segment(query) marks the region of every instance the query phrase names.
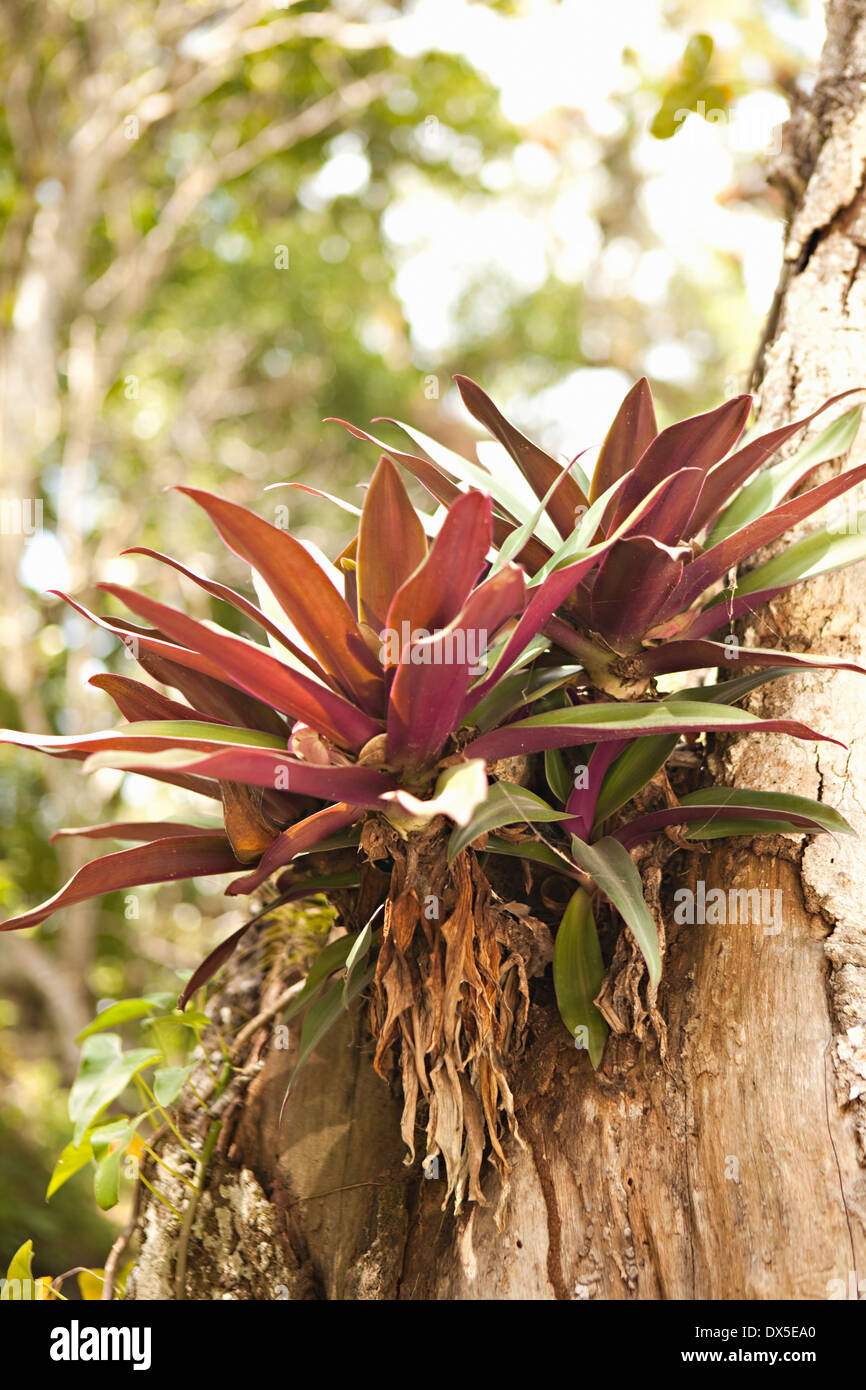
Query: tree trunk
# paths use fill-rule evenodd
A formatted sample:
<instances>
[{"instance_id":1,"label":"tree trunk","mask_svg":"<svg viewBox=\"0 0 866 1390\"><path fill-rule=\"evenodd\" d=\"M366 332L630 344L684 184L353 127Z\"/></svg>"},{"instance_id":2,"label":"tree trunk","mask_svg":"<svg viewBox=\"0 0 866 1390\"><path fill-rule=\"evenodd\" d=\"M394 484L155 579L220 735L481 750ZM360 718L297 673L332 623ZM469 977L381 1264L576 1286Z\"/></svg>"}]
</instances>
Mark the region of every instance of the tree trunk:
<instances>
[{"instance_id":1,"label":"tree trunk","mask_svg":"<svg viewBox=\"0 0 866 1390\"><path fill-rule=\"evenodd\" d=\"M484 1183L490 1201L456 1215L439 1209L445 1185L402 1163L399 1102L373 1072L363 1020L352 1016L314 1055L279 1121L292 1056L266 1021L258 1033L252 1068L235 1085L192 1228L184 1293L191 1298L514 1299L816 1299L850 1297L866 1270L866 943L860 904L866 868L862 838L836 843L828 836L813 842L764 838L673 858L661 886L668 946L659 1006L667 1024L667 1054L630 1036L612 1037L598 1074L565 1035L546 985L534 986L531 1045L513 1080L522 1147L510 1144L511 1191L497 1227L497 1174L491 1166ZM793 113L777 175L793 193L784 274L759 361L761 420L767 429L812 409L831 393L866 384L866 9L861 0L831 0L818 84ZM719 779L815 796L837 807L861 832L866 826L866 694L857 675L820 673L771 684L752 708L801 718L848 744L814 747L773 736L741 740L715 752ZM769 645L866 658L866 597L863 566L812 581L753 617L753 636ZM687 926L673 921L672 891L699 880L709 887L781 890L782 930L773 925ZM129 1289L134 1298L174 1297L179 1223L164 1208L145 1208L143 1250ZM255 1013L281 986L249 959L232 970L231 987ZM852 462L862 462L865 444L861 433Z\"/></svg>"}]
</instances>

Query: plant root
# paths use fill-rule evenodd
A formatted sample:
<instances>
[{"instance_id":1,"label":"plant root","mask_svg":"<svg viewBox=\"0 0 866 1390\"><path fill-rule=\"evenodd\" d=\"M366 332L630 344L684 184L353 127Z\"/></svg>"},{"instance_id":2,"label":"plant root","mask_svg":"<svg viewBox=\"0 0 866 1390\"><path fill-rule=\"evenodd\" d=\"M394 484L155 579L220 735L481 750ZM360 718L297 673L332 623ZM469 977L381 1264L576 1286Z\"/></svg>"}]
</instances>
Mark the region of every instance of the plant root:
<instances>
[{"instance_id":1,"label":"plant root","mask_svg":"<svg viewBox=\"0 0 866 1390\"><path fill-rule=\"evenodd\" d=\"M509 1166L503 1145L509 1138L521 1143L508 1074L510 1066L525 1048L529 1002L528 970L538 969L539 941L550 936L544 924L524 915L516 917L498 900L471 849L462 852L448 869L446 855L447 834L434 824L405 840L378 825L364 844L375 855L387 845L393 866L369 1014L375 1045L374 1067L384 1078L395 1060L398 1064L404 1100L401 1128L409 1164L415 1161L417 1113L426 1112L426 1168L440 1155L445 1163L447 1183L443 1211L452 1199L458 1213L465 1198L486 1206L480 1175L486 1147L501 1177L499 1212L507 1195Z\"/></svg>"}]
</instances>

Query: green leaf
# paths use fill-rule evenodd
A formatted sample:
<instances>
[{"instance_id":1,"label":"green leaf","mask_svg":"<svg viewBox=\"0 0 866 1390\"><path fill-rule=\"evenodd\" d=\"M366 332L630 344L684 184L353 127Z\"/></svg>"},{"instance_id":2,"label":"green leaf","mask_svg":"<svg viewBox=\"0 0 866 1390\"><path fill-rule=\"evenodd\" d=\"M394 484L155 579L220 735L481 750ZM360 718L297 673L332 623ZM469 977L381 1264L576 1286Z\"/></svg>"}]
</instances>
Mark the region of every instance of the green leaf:
<instances>
[{"instance_id":1,"label":"green leaf","mask_svg":"<svg viewBox=\"0 0 866 1390\"><path fill-rule=\"evenodd\" d=\"M157 1005L148 998L131 998L114 1003L98 1013L95 1019L77 1036L76 1041L80 1044L87 1038L106 1029L130 1020L142 1017L155 1011Z\"/></svg>"},{"instance_id":2,"label":"green leaf","mask_svg":"<svg viewBox=\"0 0 866 1390\"><path fill-rule=\"evenodd\" d=\"M711 36L705 33L698 33L691 36L688 41L683 55L681 71L683 79L687 81L696 82L705 77L714 49L714 42Z\"/></svg>"},{"instance_id":3,"label":"green leaf","mask_svg":"<svg viewBox=\"0 0 866 1390\"><path fill-rule=\"evenodd\" d=\"M379 932L373 933L373 923L377 915L385 909L382 903L376 910L357 936L346 960L346 974L343 984L343 1000L344 1006L348 1005L355 973L358 967L367 957L374 942L380 936Z\"/></svg>"},{"instance_id":4,"label":"green leaf","mask_svg":"<svg viewBox=\"0 0 866 1390\"><path fill-rule=\"evenodd\" d=\"M549 650L552 640L542 633L537 635L528 642L517 658L506 667L499 668L509 643L511 634L507 633L491 646L482 658L486 663L485 670L470 688L470 695L474 688L486 682L495 674L497 679L497 684L489 694L494 695L507 680L515 680L522 675L524 681L532 680L532 673L524 670L534 661L535 657ZM461 722L468 726L476 722L474 717L479 710L488 708L486 696ZM488 726L491 721L488 713L486 720ZM559 671L564 671L566 667L561 667Z\"/></svg>"},{"instance_id":5,"label":"green leaf","mask_svg":"<svg viewBox=\"0 0 866 1390\"><path fill-rule=\"evenodd\" d=\"M64 1147L53 1169L46 1193L46 1201L70 1178L88 1164L93 1155L90 1133L87 1133L78 1144L70 1142Z\"/></svg>"},{"instance_id":6,"label":"green leaf","mask_svg":"<svg viewBox=\"0 0 866 1390\"><path fill-rule=\"evenodd\" d=\"M0 1301L20 1301L15 1297L19 1288L23 1298L32 1298L33 1277L32 1270L33 1242L29 1240L20 1246L13 1256L6 1271L5 1282L0 1290ZM13 1282L17 1280L18 1290Z\"/></svg>"},{"instance_id":7,"label":"green leaf","mask_svg":"<svg viewBox=\"0 0 866 1390\"><path fill-rule=\"evenodd\" d=\"M68 1104L69 1116L73 1124L73 1144L79 1144L89 1126L102 1110L119 1096L135 1075L151 1064L160 1060L160 1053L147 1049L136 1049L123 1053L121 1036L115 1034L98 1034L85 1040L78 1074L70 1090Z\"/></svg>"},{"instance_id":8,"label":"green leaf","mask_svg":"<svg viewBox=\"0 0 866 1390\"><path fill-rule=\"evenodd\" d=\"M174 1103L187 1080L195 1068L195 1062L184 1066L170 1066L159 1068L154 1072L153 1081L153 1089L155 1097L161 1106L167 1106Z\"/></svg>"},{"instance_id":9,"label":"green leaf","mask_svg":"<svg viewBox=\"0 0 866 1390\"><path fill-rule=\"evenodd\" d=\"M763 668L743 676L736 677L712 684L690 688L674 692L666 698L670 700L686 699L691 700L701 700L713 704L732 704L760 685L791 675L802 674L805 668L777 666Z\"/></svg>"},{"instance_id":10,"label":"green leaf","mask_svg":"<svg viewBox=\"0 0 866 1390\"><path fill-rule=\"evenodd\" d=\"M573 865L565 855L559 853L547 844L529 840L515 843L490 835L485 846L485 852L527 859L540 863L572 877L576 877Z\"/></svg>"},{"instance_id":11,"label":"green leaf","mask_svg":"<svg viewBox=\"0 0 866 1390\"><path fill-rule=\"evenodd\" d=\"M570 900L556 935L553 966L553 976L558 1008L563 1021L576 1043L587 1049L594 1069L599 1065L608 1031L608 1025L594 1003L604 977L604 965L589 896L583 888L578 888Z\"/></svg>"},{"instance_id":12,"label":"green leaf","mask_svg":"<svg viewBox=\"0 0 866 1390\"><path fill-rule=\"evenodd\" d=\"M527 587L531 589L542 582L550 573L587 557L594 552L602 553L608 550L613 539L623 536L632 528L639 517L645 514L649 505L667 485L669 479L664 479L655 485L643 499L605 540L592 544L593 538L597 533L609 501L621 483L621 479L614 481L592 504L580 519L572 534L561 542L542 568L533 576Z\"/></svg>"},{"instance_id":13,"label":"green leaf","mask_svg":"<svg viewBox=\"0 0 866 1390\"><path fill-rule=\"evenodd\" d=\"M531 516L510 534L500 548L487 576L489 578L500 570L509 562L517 557L537 531L542 519L545 515L548 502L561 481L561 477L557 477Z\"/></svg>"},{"instance_id":14,"label":"green leaf","mask_svg":"<svg viewBox=\"0 0 866 1390\"><path fill-rule=\"evenodd\" d=\"M124 1149L119 1145L114 1149L106 1152L97 1163L94 1179L94 1196L98 1206L104 1211L112 1209L119 1201L119 1187L120 1165Z\"/></svg>"},{"instance_id":15,"label":"green leaf","mask_svg":"<svg viewBox=\"0 0 866 1390\"><path fill-rule=\"evenodd\" d=\"M286 1095L290 1093L294 1086L301 1068L320 1041L332 1028L358 995L372 981L375 971L374 965L360 975L356 973L347 991L344 991L343 982L336 982L308 1009L302 1028L297 1062L289 1082Z\"/></svg>"},{"instance_id":16,"label":"green leaf","mask_svg":"<svg viewBox=\"0 0 866 1390\"><path fill-rule=\"evenodd\" d=\"M866 511L858 511L842 522L832 522L811 532L788 547L766 564L748 573L737 585L737 595L755 593L768 589L783 587L846 567L866 557ZM851 534L839 534L839 526L850 527Z\"/></svg>"},{"instance_id":17,"label":"green leaf","mask_svg":"<svg viewBox=\"0 0 866 1390\"><path fill-rule=\"evenodd\" d=\"M794 815L809 817L829 833L851 835L856 833L840 813L832 807L813 799L793 794L751 789L721 787L702 789L681 798L680 804L684 806L700 806L705 805L715 807L734 806L773 811L778 810L783 818L785 812ZM798 827L799 833L803 833L803 827Z\"/></svg>"},{"instance_id":18,"label":"green leaf","mask_svg":"<svg viewBox=\"0 0 866 1390\"><path fill-rule=\"evenodd\" d=\"M193 1025L179 1013L175 1013L147 1020L143 1026L147 1028L154 1047L158 1048L165 1065L175 1067L184 1065L187 1056L195 1041L197 1025Z\"/></svg>"},{"instance_id":19,"label":"green leaf","mask_svg":"<svg viewBox=\"0 0 866 1390\"><path fill-rule=\"evenodd\" d=\"M788 458L762 472L754 479L746 484L718 520L707 538L706 547L710 548L751 522L777 506L805 475L821 464L847 453L857 434L864 407L861 405L843 414L816 437Z\"/></svg>"},{"instance_id":20,"label":"green leaf","mask_svg":"<svg viewBox=\"0 0 866 1390\"><path fill-rule=\"evenodd\" d=\"M680 123L675 117L677 113L676 108L669 100L665 100L658 109L650 125L650 132L653 137L660 140L671 139L676 133Z\"/></svg>"},{"instance_id":21,"label":"green leaf","mask_svg":"<svg viewBox=\"0 0 866 1390\"><path fill-rule=\"evenodd\" d=\"M651 982L656 985L660 982L661 962L656 926L644 899L642 882L637 869L628 853L620 843L611 837L605 837L592 847L573 835L572 850L575 861L592 879L618 910L631 931L648 967Z\"/></svg>"},{"instance_id":22,"label":"green leaf","mask_svg":"<svg viewBox=\"0 0 866 1390\"><path fill-rule=\"evenodd\" d=\"M306 1007L330 974L344 966L356 939L356 934L347 934L328 944L318 953L310 969L303 988L287 1008L283 1016L287 1023Z\"/></svg>"},{"instance_id":23,"label":"green leaf","mask_svg":"<svg viewBox=\"0 0 866 1390\"><path fill-rule=\"evenodd\" d=\"M794 834L799 835L814 833L803 827L784 820L728 818L715 817L704 823L692 822L683 829L683 838L691 840L706 840L724 838L740 835Z\"/></svg>"},{"instance_id":24,"label":"green leaf","mask_svg":"<svg viewBox=\"0 0 866 1390\"><path fill-rule=\"evenodd\" d=\"M489 471L457 454L418 430L398 421L394 421L439 466L460 482L490 495L497 504L519 523L524 523L536 513L537 499L518 468L505 449L490 442L486 452L491 455L495 452L496 466ZM559 543L558 531L543 512L537 524L537 536L546 544L554 546Z\"/></svg>"},{"instance_id":25,"label":"green leaf","mask_svg":"<svg viewBox=\"0 0 866 1390\"><path fill-rule=\"evenodd\" d=\"M131 1138L144 1114L140 1114L134 1117L122 1116L115 1119L98 1121L88 1133L96 1156L100 1157L110 1146L120 1141L126 1146Z\"/></svg>"},{"instance_id":26,"label":"green leaf","mask_svg":"<svg viewBox=\"0 0 866 1390\"><path fill-rule=\"evenodd\" d=\"M518 670L502 678L494 687L469 713L462 722L466 727L475 727L483 732L505 721L510 714L558 689L583 669L575 664L570 666L541 667L531 671Z\"/></svg>"},{"instance_id":27,"label":"green leaf","mask_svg":"<svg viewBox=\"0 0 866 1390\"><path fill-rule=\"evenodd\" d=\"M242 745L274 748L286 751L286 740L277 735L240 727L190 720L173 721L151 721L131 722L121 727L117 732L126 735L135 736L140 735L184 739L196 739Z\"/></svg>"},{"instance_id":28,"label":"green leaf","mask_svg":"<svg viewBox=\"0 0 866 1390\"><path fill-rule=\"evenodd\" d=\"M740 708L693 699L685 700L678 694L659 701L595 703L559 709L521 719L481 735L468 744L464 752L470 756L497 758L541 750L546 746L566 747L581 743L599 742L602 731L610 738L649 737L656 733L668 735L713 732L786 732L805 739L837 741L816 732L794 719L764 719ZM549 738L548 731L557 731Z\"/></svg>"},{"instance_id":29,"label":"green leaf","mask_svg":"<svg viewBox=\"0 0 866 1390\"><path fill-rule=\"evenodd\" d=\"M449 865L466 846L486 831L517 823L551 822L568 818L568 813L557 811L534 793L519 785L504 781L491 783L487 798L476 810L468 824L453 831L448 845L448 861Z\"/></svg>"},{"instance_id":30,"label":"green leaf","mask_svg":"<svg viewBox=\"0 0 866 1390\"><path fill-rule=\"evenodd\" d=\"M594 828L599 828L607 818L637 794L666 762L679 741L679 735L659 735L636 740L612 763L603 780L596 806ZM732 703L756 687L787 675L797 674L797 668L772 667L724 682L677 691L666 698L667 702L684 700L723 704Z\"/></svg>"},{"instance_id":31,"label":"green leaf","mask_svg":"<svg viewBox=\"0 0 866 1390\"><path fill-rule=\"evenodd\" d=\"M121 1119L92 1131L91 1138L96 1165L94 1176L94 1195L98 1205L103 1210L111 1210L119 1201L119 1182L121 1162L140 1120L139 1116L131 1120Z\"/></svg>"},{"instance_id":32,"label":"green leaf","mask_svg":"<svg viewBox=\"0 0 866 1390\"><path fill-rule=\"evenodd\" d=\"M166 1011L171 1010L174 1006L176 998L176 992L159 991L157 992L149 992L143 996L144 1000L152 1004L158 1009L162 1011Z\"/></svg>"},{"instance_id":33,"label":"green leaf","mask_svg":"<svg viewBox=\"0 0 866 1390\"><path fill-rule=\"evenodd\" d=\"M569 772L561 750L555 749L545 750L544 759L545 775L548 786L553 793L563 804L567 803L573 789L573 780Z\"/></svg>"},{"instance_id":34,"label":"green leaf","mask_svg":"<svg viewBox=\"0 0 866 1390\"><path fill-rule=\"evenodd\" d=\"M630 744L610 766L604 776L595 807L594 832L617 810L633 798L641 788L645 786L667 761L679 742L679 735L660 735L640 739Z\"/></svg>"},{"instance_id":35,"label":"green leaf","mask_svg":"<svg viewBox=\"0 0 866 1390\"><path fill-rule=\"evenodd\" d=\"M202 1028L213 1026L213 1020L203 1011L189 1009L184 1012L174 1009L168 1016L174 1022L182 1025L193 1030L197 1036ZM172 1002L176 999L176 995L169 997ZM145 1026L150 1026L146 1022Z\"/></svg>"},{"instance_id":36,"label":"green leaf","mask_svg":"<svg viewBox=\"0 0 866 1390\"><path fill-rule=\"evenodd\" d=\"M554 556L551 568L557 569L579 556L582 550L590 546L601 525L606 510L612 498L619 488L622 480L617 479L595 499L580 519L573 533L573 552L569 552L566 541L559 555Z\"/></svg>"}]
</instances>

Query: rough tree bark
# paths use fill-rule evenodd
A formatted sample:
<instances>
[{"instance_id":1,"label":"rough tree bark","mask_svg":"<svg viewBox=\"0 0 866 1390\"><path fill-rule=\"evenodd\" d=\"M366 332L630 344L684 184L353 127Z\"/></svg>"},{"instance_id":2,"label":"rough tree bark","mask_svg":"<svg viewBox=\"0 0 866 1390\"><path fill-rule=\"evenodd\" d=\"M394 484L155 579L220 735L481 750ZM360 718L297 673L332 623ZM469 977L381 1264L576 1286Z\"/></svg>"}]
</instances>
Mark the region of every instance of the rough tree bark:
<instances>
[{"instance_id":1,"label":"rough tree bark","mask_svg":"<svg viewBox=\"0 0 866 1390\"><path fill-rule=\"evenodd\" d=\"M224 1097L228 1110L192 1228L184 1293L191 1298L527 1299L799 1299L849 1296L866 1272L866 939L861 908L866 872L866 840L799 842L766 838L671 860L662 887L668 943L660 1005L668 1026L668 1060L631 1038L612 1038L599 1075L570 1044L542 987L532 1017L534 1040L514 1082L524 1150L512 1145L512 1185L502 1230L494 1222L496 1174L488 1173L491 1203L456 1216L440 1211L442 1185L402 1166L398 1102L373 1072L360 1020L348 1020L311 1062L280 1123L279 1113L293 1052L274 1048L272 1024L261 1025L244 1083ZM760 414L766 428L811 410L828 394L866 383L866 10L862 0L831 0L818 83L794 110L776 176L789 190L793 209L780 288L760 357ZM844 740L849 750L762 737L716 749L713 767L718 778L825 798L866 832L866 701L861 677L822 673L774 683L753 708L800 717ZM772 645L866 658L864 566L813 581L754 617L751 636ZM776 935L759 925L677 927L670 910L672 888L700 879L710 886L782 889L785 925ZM175 1297L178 1224L162 1207L144 1208L142 1253L129 1290L138 1299ZM225 998L251 1016L286 985L253 954L233 969ZM853 461L862 462L866 440L861 432Z\"/></svg>"}]
</instances>

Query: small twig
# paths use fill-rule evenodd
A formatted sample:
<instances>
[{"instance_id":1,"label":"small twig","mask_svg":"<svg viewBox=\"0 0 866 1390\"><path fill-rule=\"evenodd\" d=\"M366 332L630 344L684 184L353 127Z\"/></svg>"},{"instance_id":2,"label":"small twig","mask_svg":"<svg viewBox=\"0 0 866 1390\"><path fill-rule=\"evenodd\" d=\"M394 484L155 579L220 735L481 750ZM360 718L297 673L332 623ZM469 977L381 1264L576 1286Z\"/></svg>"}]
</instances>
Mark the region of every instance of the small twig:
<instances>
[{"instance_id":1,"label":"small twig","mask_svg":"<svg viewBox=\"0 0 866 1390\"><path fill-rule=\"evenodd\" d=\"M236 1057L244 1045L258 1030L291 1002L294 997L301 992L305 984L305 979L301 978L286 989L271 1006L263 1010L240 1030L229 1053L232 1058Z\"/></svg>"},{"instance_id":2,"label":"small twig","mask_svg":"<svg viewBox=\"0 0 866 1390\"><path fill-rule=\"evenodd\" d=\"M60 1293L61 1286L67 1278L80 1273L86 1273L93 1274L97 1280L100 1276L88 1267L80 1266L76 1266L55 1277L51 1280L50 1287L54 1292Z\"/></svg>"},{"instance_id":3,"label":"small twig","mask_svg":"<svg viewBox=\"0 0 866 1390\"><path fill-rule=\"evenodd\" d=\"M297 1198L288 1204L290 1207L300 1203L324 1198L347 1191L374 1186L387 1186L400 1181L410 1181L412 1174L396 1174L396 1175L377 1180L367 1180L338 1187L317 1193L308 1194Z\"/></svg>"},{"instance_id":4,"label":"small twig","mask_svg":"<svg viewBox=\"0 0 866 1390\"><path fill-rule=\"evenodd\" d=\"M131 1215L126 1227L116 1238L106 1259L104 1271L104 1281L100 1297L100 1301L113 1301L117 1275L122 1260L128 1249L138 1223L141 1203L142 1184L137 1176L134 1189Z\"/></svg>"}]
</instances>

